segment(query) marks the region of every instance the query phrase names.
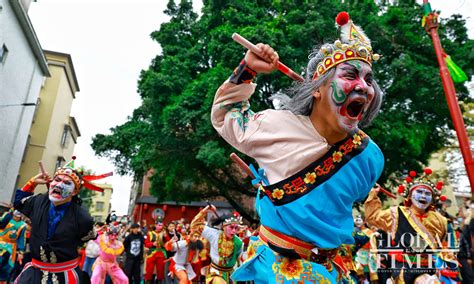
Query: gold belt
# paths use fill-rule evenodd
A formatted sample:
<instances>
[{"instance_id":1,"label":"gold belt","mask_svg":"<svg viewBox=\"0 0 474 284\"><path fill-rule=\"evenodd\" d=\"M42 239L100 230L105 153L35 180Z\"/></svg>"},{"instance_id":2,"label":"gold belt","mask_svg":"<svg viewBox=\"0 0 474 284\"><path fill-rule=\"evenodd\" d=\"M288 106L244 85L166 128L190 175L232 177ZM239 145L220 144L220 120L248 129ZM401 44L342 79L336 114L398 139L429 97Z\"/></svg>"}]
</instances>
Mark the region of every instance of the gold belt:
<instances>
[{"instance_id":1,"label":"gold belt","mask_svg":"<svg viewBox=\"0 0 474 284\"><path fill-rule=\"evenodd\" d=\"M339 248L329 249L324 249L318 248L312 244L284 234L262 225L261 225L259 229L259 238L265 243L270 243L273 245L281 248L295 251L300 257L306 260L318 263L325 263L329 260L334 258L337 255Z\"/></svg>"}]
</instances>

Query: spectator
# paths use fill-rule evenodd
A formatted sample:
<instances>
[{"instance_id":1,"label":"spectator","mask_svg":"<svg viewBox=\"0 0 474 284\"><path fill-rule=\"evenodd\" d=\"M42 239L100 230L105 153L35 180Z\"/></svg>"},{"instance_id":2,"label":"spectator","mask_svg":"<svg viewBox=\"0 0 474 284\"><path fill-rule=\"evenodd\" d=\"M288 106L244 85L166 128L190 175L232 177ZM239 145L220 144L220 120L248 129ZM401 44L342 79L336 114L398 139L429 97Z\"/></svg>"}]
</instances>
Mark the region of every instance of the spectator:
<instances>
[{"instance_id":1,"label":"spectator","mask_svg":"<svg viewBox=\"0 0 474 284\"><path fill-rule=\"evenodd\" d=\"M124 267L125 273L129 279L129 283L134 284L139 284L141 280L140 274L141 260L143 259L144 243L144 237L140 230L139 224L135 223L131 227L131 232L125 239L124 244L126 256L125 269Z\"/></svg>"}]
</instances>

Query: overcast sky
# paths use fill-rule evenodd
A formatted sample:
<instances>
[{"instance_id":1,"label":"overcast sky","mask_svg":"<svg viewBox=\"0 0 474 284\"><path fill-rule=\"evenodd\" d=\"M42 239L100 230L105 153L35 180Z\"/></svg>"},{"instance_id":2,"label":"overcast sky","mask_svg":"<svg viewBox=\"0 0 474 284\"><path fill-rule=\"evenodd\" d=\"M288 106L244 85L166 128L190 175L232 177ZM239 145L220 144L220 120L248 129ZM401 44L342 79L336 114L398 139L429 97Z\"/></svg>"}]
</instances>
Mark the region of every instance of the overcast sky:
<instances>
[{"instance_id":1,"label":"overcast sky","mask_svg":"<svg viewBox=\"0 0 474 284\"><path fill-rule=\"evenodd\" d=\"M152 59L161 52L159 45L150 38L150 33L158 29L161 23L169 19L162 11L166 8L167 0L39 0L31 5L28 13L41 45L43 49L71 54L80 89L76 95L71 115L76 117L81 133L74 152L77 157L76 164L85 166L99 173L115 170L113 164L105 158L99 159L90 147L92 137L98 133L108 134L110 128L124 123L132 113L140 104L140 98L136 91L139 74L142 69L147 69ZM432 9L442 10L441 16L447 16L453 13L460 13L469 17L470 38L474 38L473 3L468 0L431 0ZM132 177L123 177L116 175L105 180L113 185L112 208L121 215L127 212ZM201 10L202 1L195 0L195 10Z\"/></svg>"}]
</instances>

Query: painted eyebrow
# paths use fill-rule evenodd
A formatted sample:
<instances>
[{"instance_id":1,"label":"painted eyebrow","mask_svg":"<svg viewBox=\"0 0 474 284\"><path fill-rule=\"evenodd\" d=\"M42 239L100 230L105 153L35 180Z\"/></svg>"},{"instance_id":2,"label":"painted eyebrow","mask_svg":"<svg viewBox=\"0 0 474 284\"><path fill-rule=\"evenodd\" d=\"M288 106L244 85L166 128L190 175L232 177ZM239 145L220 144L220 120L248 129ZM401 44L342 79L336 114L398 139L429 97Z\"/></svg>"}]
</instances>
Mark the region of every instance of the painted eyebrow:
<instances>
[{"instance_id":1,"label":"painted eyebrow","mask_svg":"<svg viewBox=\"0 0 474 284\"><path fill-rule=\"evenodd\" d=\"M357 68L349 63L344 63L341 65L341 69L345 71L353 71L354 73L359 74L361 73L358 68ZM373 76L373 72L372 71L368 71L365 77L370 76L372 77Z\"/></svg>"}]
</instances>

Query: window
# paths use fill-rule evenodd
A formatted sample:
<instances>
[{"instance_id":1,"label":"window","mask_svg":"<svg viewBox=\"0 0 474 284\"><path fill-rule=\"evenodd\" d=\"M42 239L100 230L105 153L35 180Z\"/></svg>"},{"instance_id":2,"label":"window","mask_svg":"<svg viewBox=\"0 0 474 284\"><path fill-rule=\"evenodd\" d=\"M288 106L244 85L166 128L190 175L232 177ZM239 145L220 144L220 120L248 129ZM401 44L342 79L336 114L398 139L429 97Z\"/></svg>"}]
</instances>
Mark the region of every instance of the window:
<instances>
[{"instance_id":1,"label":"window","mask_svg":"<svg viewBox=\"0 0 474 284\"><path fill-rule=\"evenodd\" d=\"M104 202L103 202L97 201L99 202L96 202L95 210L98 211L103 211L104 207Z\"/></svg>"},{"instance_id":2,"label":"window","mask_svg":"<svg viewBox=\"0 0 474 284\"><path fill-rule=\"evenodd\" d=\"M8 49L4 43L0 49L0 63L3 64L4 64L5 61L8 53Z\"/></svg>"},{"instance_id":3,"label":"window","mask_svg":"<svg viewBox=\"0 0 474 284\"><path fill-rule=\"evenodd\" d=\"M63 133L61 139L61 145L63 148L67 147L69 140L69 136L70 129L69 125L64 125L64 128Z\"/></svg>"},{"instance_id":4,"label":"window","mask_svg":"<svg viewBox=\"0 0 474 284\"><path fill-rule=\"evenodd\" d=\"M65 161L64 157L60 156L58 156L55 167L55 169L57 169L61 167Z\"/></svg>"},{"instance_id":5,"label":"window","mask_svg":"<svg viewBox=\"0 0 474 284\"><path fill-rule=\"evenodd\" d=\"M103 220L102 221L102 216L95 215L97 216L93 216L94 221L97 222L102 222Z\"/></svg>"}]
</instances>

